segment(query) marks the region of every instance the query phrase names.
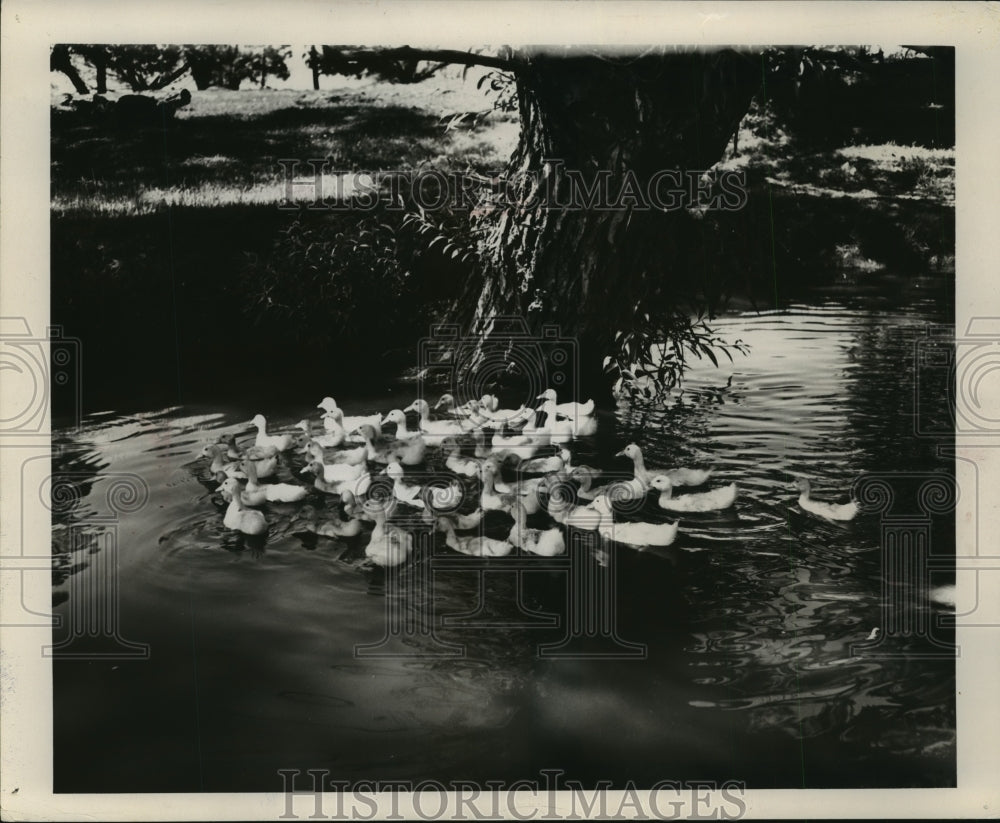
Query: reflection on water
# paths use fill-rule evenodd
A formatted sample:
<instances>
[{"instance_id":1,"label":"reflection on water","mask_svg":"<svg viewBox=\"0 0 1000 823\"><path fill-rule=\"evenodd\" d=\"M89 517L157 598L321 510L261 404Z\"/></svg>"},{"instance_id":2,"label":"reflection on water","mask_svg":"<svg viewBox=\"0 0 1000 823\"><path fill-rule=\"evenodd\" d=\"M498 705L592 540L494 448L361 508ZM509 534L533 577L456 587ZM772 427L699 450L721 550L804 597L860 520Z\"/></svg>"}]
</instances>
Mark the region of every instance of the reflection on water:
<instances>
[{"instance_id":1,"label":"reflection on water","mask_svg":"<svg viewBox=\"0 0 1000 823\"><path fill-rule=\"evenodd\" d=\"M593 586L613 580L616 641L630 653L616 658L539 654L560 647L570 614L566 571L557 564L521 574L491 560L484 573L441 561L450 554L437 545L394 573L364 565L364 537L333 541L305 531L305 521L333 505L316 494L303 504L269 504L267 536L248 539L222 527L224 505L198 451L221 433L245 433L253 409L169 409L121 418L110 412L91 416L81 431L54 437L54 470L74 474L77 499L53 511L54 595L58 613L94 593L86 583L102 534L116 533L120 636L150 646L146 661L57 661L55 669L56 791L279 791L278 768L329 768L334 779L515 779L556 767L581 780L737 779L761 787L954 785L954 662L921 637L889 638L882 657L854 653L884 621L880 521L869 513L849 523L827 523L799 510L789 485L796 476L810 477L819 497L844 498L857 476L871 471L951 472L933 442L914 437L914 343L936 316L931 305L900 310L830 305L725 319L719 331L750 343L751 354L721 368L696 368L667 409L621 403L616 421L604 420L597 436L574 444L574 459L616 473L630 468L613 454L631 439L642 445L648 464L712 467L714 483L736 482L741 492L732 511L683 516L680 537L670 549L640 552L615 546L579 550ZM137 475L148 488L148 501L137 512L118 512L107 488L120 475ZM932 552L953 553L953 518L938 515L931 525ZM275 426L292 425L305 411L267 407ZM372 410L404 405L405 389L371 403ZM411 629L380 646L392 619ZM664 519L653 499L637 517ZM921 412L946 416L944 395ZM596 642L577 651L608 652ZM947 606L916 605L942 615ZM932 585L953 582L946 571ZM355 655L359 643L375 653Z\"/></svg>"}]
</instances>

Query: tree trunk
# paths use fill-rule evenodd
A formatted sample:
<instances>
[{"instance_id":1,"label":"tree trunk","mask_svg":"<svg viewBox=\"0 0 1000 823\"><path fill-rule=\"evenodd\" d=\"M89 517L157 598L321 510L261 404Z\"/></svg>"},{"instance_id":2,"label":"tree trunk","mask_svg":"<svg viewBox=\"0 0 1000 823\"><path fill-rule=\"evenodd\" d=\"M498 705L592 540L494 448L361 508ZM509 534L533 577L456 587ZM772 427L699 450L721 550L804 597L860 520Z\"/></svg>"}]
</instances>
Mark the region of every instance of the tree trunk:
<instances>
[{"instance_id":1,"label":"tree trunk","mask_svg":"<svg viewBox=\"0 0 1000 823\"><path fill-rule=\"evenodd\" d=\"M619 330L632 328L639 313L663 311L705 288L703 283L687 282L677 269L691 215L671 202L670 188L696 186L697 177L683 174L707 170L719 160L758 87L761 76L759 59L732 51L659 53L633 57L534 53L518 55L526 62L517 75L521 128L520 141L507 169L508 186L503 201L481 211L476 224L483 264L482 278L472 283L460 303L474 314L474 327L487 332L494 317L507 314L529 317L534 330L547 323L558 324L564 336L576 338L580 360L580 398L593 396L600 405L611 405L610 383L602 366ZM585 188L601 180L609 208L589 202ZM660 180L658 204L642 209L654 180Z\"/></svg>"},{"instance_id":2,"label":"tree trunk","mask_svg":"<svg viewBox=\"0 0 1000 823\"><path fill-rule=\"evenodd\" d=\"M68 77L78 94L84 95L89 93L89 89L76 68L72 63L68 46L61 44L53 46L50 56L50 66L51 70L59 71Z\"/></svg>"},{"instance_id":3,"label":"tree trunk","mask_svg":"<svg viewBox=\"0 0 1000 823\"><path fill-rule=\"evenodd\" d=\"M320 58L315 46L311 46L309 54L309 63L312 74L313 90L319 90L320 87L319 82L320 73L319 66L319 62Z\"/></svg>"},{"instance_id":4,"label":"tree trunk","mask_svg":"<svg viewBox=\"0 0 1000 823\"><path fill-rule=\"evenodd\" d=\"M104 62L98 62L95 67L96 71L96 93L103 95L107 93L107 64Z\"/></svg>"}]
</instances>

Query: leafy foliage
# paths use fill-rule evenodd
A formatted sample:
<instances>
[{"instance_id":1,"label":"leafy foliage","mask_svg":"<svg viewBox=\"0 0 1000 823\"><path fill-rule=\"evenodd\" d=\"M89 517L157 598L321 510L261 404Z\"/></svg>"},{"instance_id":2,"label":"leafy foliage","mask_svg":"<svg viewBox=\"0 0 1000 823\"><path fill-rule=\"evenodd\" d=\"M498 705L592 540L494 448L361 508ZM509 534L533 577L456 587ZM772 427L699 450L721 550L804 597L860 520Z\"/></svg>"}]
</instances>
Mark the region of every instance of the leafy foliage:
<instances>
[{"instance_id":1,"label":"leafy foliage","mask_svg":"<svg viewBox=\"0 0 1000 823\"><path fill-rule=\"evenodd\" d=\"M270 327L292 330L293 342L332 351L338 348L355 351L388 336L394 339L424 319L419 316L419 297L410 270L403 264L398 237L399 227L387 221L387 215L374 213L362 215L338 215L335 223L311 224L297 218L280 235L268 260L250 259L247 274L247 312L257 326L265 331Z\"/></svg>"}]
</instances>

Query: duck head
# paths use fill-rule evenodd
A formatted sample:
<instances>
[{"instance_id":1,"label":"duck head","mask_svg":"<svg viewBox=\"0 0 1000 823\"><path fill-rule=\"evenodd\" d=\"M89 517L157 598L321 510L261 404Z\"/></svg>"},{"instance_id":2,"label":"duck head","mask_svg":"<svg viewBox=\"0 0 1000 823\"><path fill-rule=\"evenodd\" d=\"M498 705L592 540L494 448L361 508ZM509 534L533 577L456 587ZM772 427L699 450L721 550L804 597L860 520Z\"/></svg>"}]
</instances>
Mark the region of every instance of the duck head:
<instances>
[{"instance_id":1,"label":"duck head","mask_svg":"<svg viewBox=\"0 0 1000 823\"><path fill-rule=\"evenodd\" d=\"M809 480L805 478L796 478L792 486L795 489L802 493L809 493L811 490L811 484Z\"/></svg>"},{"instance_id":2,"label":"duck head","mask_svg":"<svg viewBox=\"0 0 1000 823\"><path fill-rule=\"evenodd\" d=\"M397 409L389 412L381 421L381 425L384 425L388 423L395 423L398 427L405 428L406 424L406 420L404 412L401 410Z\"/></svg>"},{"instance_id":3,"label":"duck head","mask_svg":"<svg viewBox=\"0 0 1000 823\"><path fill-rule=\"evenodd\" d=\"M652 488L667 494L669 498L672 491L673 485L669 478L663 475L655 475L649 483Z\"/></svg>"},{"instance_id":4,"label":"duck head","mask_svg":"<svg viewBox=\"0 0 1000 823\"><path fill-rule=\"evenodd\" d=\"M635 443L631 443L622 450L614 455L617 457L628 457L634 461L641 456L641 452L639 448Z\"/></svg>"},{"instance_id":5,"label":"duck head","mask_svg":"<svg viewBox=\"0 0 1000 823\"><path fill-rule=\"evenodd\" d=\"M441 396L433 408L436 410L443 407L448 410L455 408L455 400L453 395L446 393Z\"/></svg>"},{"instance_id":6,"label":"duck head","mask_svg":"<svg viewBox=\"0 0 1000 823\"><path fill-rule=\"evenodd\" d=\"M325 412L330 413L338 408L336 401L330 396L324 398L318 405L317 408L323 409Z\"/></svg>"},{"instance_id":7,"label":"duck head","mask_svg":"<svg viewBox=\"0 0 1000 823\"><path fill-rule=\"evenodd\" d=\"M557 399L557 395L554 389L549 388L545 390L542 394L538 395L537 400L548 401L556 403Z\"/></svg>"},{"instance_id":8,"label":"duck head","mask_svg":"<svg viewBox=\"0 0 1000 823\"><path fill-rule=\"evenodd\" d=\"M422 399L418 399L402 410L404 413L408 411L413 411L422 417L429 414L430 408L426 400Z\"/></svg>"},{"instance_id":9,"label":"duck head","mask_svg":"<svg viewBox=\"0 0 1000 823\"><path fill-rule=\"evenodd\" d=\"M255 426L259 429L263 430L266 426L266 418L261 414L256 414L249 424Z\"/></svg>"}]
</instances>

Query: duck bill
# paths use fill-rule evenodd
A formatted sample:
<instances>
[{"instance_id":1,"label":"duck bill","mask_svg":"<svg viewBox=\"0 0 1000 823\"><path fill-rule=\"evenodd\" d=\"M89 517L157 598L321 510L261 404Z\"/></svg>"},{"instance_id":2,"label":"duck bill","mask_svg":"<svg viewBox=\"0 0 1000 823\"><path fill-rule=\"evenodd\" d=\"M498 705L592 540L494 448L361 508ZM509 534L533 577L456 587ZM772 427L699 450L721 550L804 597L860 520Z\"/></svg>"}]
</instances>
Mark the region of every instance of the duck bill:
<instances>
[{"instance_id":1,"label":"duck bill","mask_svg":"<svg viewBox=\"0 0 1000 823\"><path fill-rule=\"evenodd\" d=\"M616 457L625 457L626 455L625 451L621 450L614 455Z\"/></svg>"}]
</instances>

